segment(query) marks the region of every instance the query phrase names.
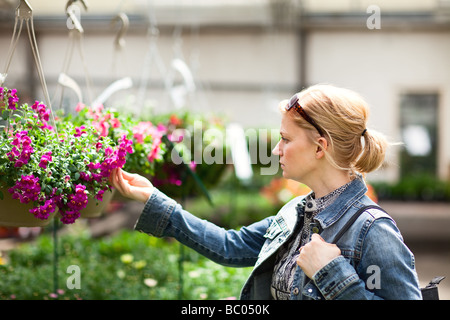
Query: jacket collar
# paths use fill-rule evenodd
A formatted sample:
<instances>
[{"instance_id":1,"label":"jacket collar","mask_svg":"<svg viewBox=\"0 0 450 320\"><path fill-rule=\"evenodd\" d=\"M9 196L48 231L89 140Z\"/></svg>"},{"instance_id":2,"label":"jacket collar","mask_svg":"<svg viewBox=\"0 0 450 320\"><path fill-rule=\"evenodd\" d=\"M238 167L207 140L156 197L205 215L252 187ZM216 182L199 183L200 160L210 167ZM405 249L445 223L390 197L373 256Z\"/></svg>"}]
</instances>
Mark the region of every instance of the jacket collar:
<instances>
[{"instance_id":1,"label":"jacket collar","mask_svg":"<svg viewBox=\"0 0 450 320\"><path fill-rule=\"evenodd\" d=\"M344 213L358 200L367 192L367 188L362 176L358 175L342 193L338 197L333 203L318 214L315 218L320 224L323 229L328 227L341 218Z\"/></svg>"}]
</instances>

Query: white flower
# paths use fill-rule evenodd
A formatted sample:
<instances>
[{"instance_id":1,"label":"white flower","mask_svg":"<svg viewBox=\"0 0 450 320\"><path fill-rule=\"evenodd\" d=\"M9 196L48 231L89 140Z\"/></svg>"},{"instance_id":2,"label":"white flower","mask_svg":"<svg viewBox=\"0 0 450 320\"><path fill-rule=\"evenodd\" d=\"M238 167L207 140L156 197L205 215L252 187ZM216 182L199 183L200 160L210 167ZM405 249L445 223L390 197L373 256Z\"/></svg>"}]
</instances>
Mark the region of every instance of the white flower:
<instances>
[{"instance_id":1,"label":"white flower","mask_svg":"<svg viewBox=\"0 0 450 320\"><path fill-rule=\"evenodd\" d=\"M189 272L188 271L188 276L191 278L196 278L200 277L200 272L196 271L198 270L194 270Z\"/></svg>"},{"instance_id":2,"label":"white flower","mask_svg":"<svg viewBox=\"0 0 450 320\"><path fill-rule=\"evenodd\" d=\"M156 286L158 282L157 280L151 278L148 278L144 279L144 284L149 287L151 287L151 288Z\"/></svg>"}]
</instances>

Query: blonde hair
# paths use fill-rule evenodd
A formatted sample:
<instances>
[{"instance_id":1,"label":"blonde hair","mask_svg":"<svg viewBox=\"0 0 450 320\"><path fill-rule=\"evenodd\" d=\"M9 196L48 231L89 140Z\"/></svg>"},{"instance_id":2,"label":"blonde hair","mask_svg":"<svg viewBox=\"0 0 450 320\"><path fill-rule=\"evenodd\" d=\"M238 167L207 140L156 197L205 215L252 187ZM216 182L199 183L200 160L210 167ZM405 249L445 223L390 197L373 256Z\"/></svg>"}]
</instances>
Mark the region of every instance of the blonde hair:
<instances>
[{"instance_id":1,"label":"blonde hair","mask_svg":"<svg viewBox=\"0 0 450 320\"><path fill-rule=\"evenodd\" d=\"M301 106L323 131L330 148L325 152L325 156L332 165L342 170L349 170L352 175L357 171L363 175L379 168L383 163L388 145L386 138L380 133L367 127L369 109L368 105L360 95L350 90L329 85L313 85L297 94ZM288 113L300 127L316 132L318 131L297 112L292 111ZM286 100L280 104L280 111L285 113Z\"/></svg>"}]
</instances>

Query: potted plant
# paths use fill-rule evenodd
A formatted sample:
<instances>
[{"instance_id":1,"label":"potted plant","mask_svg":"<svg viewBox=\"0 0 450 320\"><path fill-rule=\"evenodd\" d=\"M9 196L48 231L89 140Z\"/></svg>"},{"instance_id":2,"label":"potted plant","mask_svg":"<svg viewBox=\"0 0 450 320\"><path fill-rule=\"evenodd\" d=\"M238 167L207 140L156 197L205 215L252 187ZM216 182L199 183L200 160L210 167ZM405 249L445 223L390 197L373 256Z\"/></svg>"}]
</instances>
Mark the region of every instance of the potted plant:
<instances>
[{"instance_id":1,"label":"potted plant","mask_svg":"<svg viewBox=\"0 0 450 320\"><path fill-rule=\"evenodd\" d=\"M149 121L140 121L136 119L130 114L106 108L102 105L97 105L93 107L86 106L85 104L79 103L76 108L76 115L67 115L64 119L78 125L89 123L98 133L102 137L107 137L117 142L125 135L130 142L134 152L127 155L127 160L124 166L124 170L153 176L156 163L163 161L163 157L166 151L166 147L162 142L162 136L167 133L166 127L161 124L155 125Z\"/></svg>"},{"instance_id":2,"label":"potted plant","mask_svg":"<svg viewBox=\"0 0 450 320\"><path fill-rule=\"evenodd\" d=\"M78 125L89 123L103 136L109 137L114 140L125 134L128 139L132 141L133 153L128 155L124 170L144 175L156 186L171 197L179 197L183 195L194 195L200 193L197 187L200 179L206 187L211 187L217 183L225 168L226 158L226 146L222 145L218 148L223 148L222 157L217 163L195 162L196 158L201 158L205 147L213 145L211 136L208 137L208 132L218 131L224 133L224 126L220 120L185 112L179 114L171 113L167 114L153 115L151 119L147 118L134 116L133 114L106 108L102 105L89 106L79 103L75 109L76 115L65 115L65 119ZM179 153L183 159L185 165L173 160L174 153ZM186 170L195 171L197 182ZM194 137L200 136L200 143L194 142Z\"/></svg>"},{"instance_id":3,"label":"potted plant","mask_svg":"<svg viewBox=\"0 0 450 320\"><path fill-rule=\"evenodd\" d=\"M165 143L169 144L167 152L163 155L164 161L157 163L154 176L151 179L152 183L165 193L175 198L180 198L184 196L197 196L205 193L205 190L212 188L218 184L226 168L228 154L227 147L225 143L225 126L222 120L216 117L209 117L201 114L184 111L186 112L172 113L159 115L158 121L165 125L167 138ZM196 175L189 174L188 169ZM174 158L175 153L180 155ZM184 164L181 164L181 158Z\"/></svg>"},{"instance_id":4,"label":"potted plant","mask_svg":"<svg viewBox=\"0 0 450 320\"><path fill-rule=\"evenodd\" d=\"M0 109L5 123L2 127L0 139L0 201L5 201L9 195L15 200L18 208L25 207L31 217L38 221L49 221L52 216L58 213L63 224L70 224L75 222L90 201L101 201L105 192L111 190L109 184L109 176L112 169L124 166L127 154L133 152L131 142L125 135L114 141L110 138L98 135L94 127L89 124L78 126L69 121L54 121L52 126L49 122L51 114L46 105L37 101L30 106L26 103L19 106L19 100L15 89L0 88ZM16 209L6 209L5 203L0 203L0 220L0 224L12 226L24 226L20 219L16 221Z\"/></svg>"}]
</instances>

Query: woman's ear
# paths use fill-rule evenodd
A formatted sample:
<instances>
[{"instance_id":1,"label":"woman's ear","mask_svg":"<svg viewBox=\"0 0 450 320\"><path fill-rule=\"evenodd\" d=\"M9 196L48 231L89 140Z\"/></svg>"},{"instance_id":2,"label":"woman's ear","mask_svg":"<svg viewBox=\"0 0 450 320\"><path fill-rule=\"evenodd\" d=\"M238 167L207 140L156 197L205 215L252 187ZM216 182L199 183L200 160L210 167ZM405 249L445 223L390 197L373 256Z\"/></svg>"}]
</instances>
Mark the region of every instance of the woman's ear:
<instances>
[{"instance_id":1,"label":"woman's ear","mask_svg":"<svg viewBox=\"0 0 450 320\"><path fill-rule=\"evenodd\" d=\"M320 137L318 140L318 144L316 151L316 159L320 159L324 157L325 157L325 151L327 151L328 147L328 142L325 137Z\"/></svg>"}]
</instances>

